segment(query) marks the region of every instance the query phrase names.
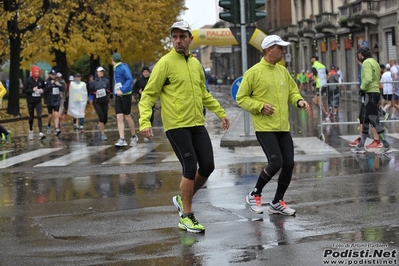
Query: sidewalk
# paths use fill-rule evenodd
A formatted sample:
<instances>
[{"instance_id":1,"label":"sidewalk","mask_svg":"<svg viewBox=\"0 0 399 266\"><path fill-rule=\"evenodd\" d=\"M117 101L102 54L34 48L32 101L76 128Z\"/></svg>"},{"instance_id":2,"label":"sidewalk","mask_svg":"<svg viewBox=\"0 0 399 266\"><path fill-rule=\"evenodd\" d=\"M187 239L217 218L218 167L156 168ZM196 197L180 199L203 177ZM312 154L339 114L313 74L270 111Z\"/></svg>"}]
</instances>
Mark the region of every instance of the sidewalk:
<instances>
[{"instance_id":1,"label":"sidewalk","mask_svg":"<svg viewBox=\"0 0 399 266\"><path fill-rule=\"evenodd\" d=\"M252 121L249 117L250 122L249 127L250 128L249 135L245 136L244 113L243 109L238 114L231 122L230 128L224 134L221 140L220 147L237 147L256 146L260 146L257 140L253 128Z\"/></svg>"},{"instance_id":2,"label":"sidewalk","mask_svg":"<svg viewBox=\"0 0 399 266\"><path fill-rule=\"evenodd\" d=\"M13 131L13 136L22 135L27 135L29 128L28 122L29 116L26 104L26 99L22 98L20 101L20 117L15 117L7 114L7 108L6 108L8 104L7 100L3 100L3 107L0 111L0 124L8 130ZM96 122L98 121L98 117L96 113L92 114L91 107L87 103L86 110L85 119L85 123ZM43 127L45 128L47 125L47 119L48 115L47 110L47 106L43 103L42 117ZM64 114L64 119L61 119L61 125L64 126L72 125L72 117ZM113 106L109 106L108 111L109 119L111 116L115 117L115 110ZM37 133L38 128L36 116L35 117L33 128L34 132ZM132 104L132 111L137 110L137 104Z\"/></svg>"}]
</instances>

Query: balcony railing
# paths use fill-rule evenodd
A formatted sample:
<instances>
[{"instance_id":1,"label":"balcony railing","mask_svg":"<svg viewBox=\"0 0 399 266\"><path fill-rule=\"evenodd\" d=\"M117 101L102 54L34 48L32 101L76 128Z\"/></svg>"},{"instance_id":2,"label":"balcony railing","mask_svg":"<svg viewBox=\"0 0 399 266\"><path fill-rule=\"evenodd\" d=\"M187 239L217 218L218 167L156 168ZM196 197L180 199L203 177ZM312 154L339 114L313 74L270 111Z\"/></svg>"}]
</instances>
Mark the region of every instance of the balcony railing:
<instances>
[{"instance_id":1,"label":"balcony railing","mask_svg":"<svg viewBox=\"0 0 399 266\"><path fill-rule=\"evenodd\" d=\"M348 18L351 14L351 6L349 5L346 5L338 7L339 11L339 15L340 15L339 19L344 19Z\"/></svg>"},{"instance_id":2,"label":"balcony railing","mask_svg":"<svg viewBox=\"0 0 399 266\"><path fill-rule=\"evenodd\" d=\"M313 38L316 33L315 28L314 30L315 20L311 18L307 18L309 19L304 19L300 21L298 21L298 29L297 33L300 37L301 36L309 38Z\"/></svg>"},{"instance_id":3,"label":"balcony railing","mask_svg":"<svg viewBox=\"0 0 399 266\"><path fill-rule=\"evenodd\" d=\"M354 4L352 7L352 13L354 13L361 12L362 8L362 2L361 2Z\"/></svg>"},{"instance_id":4,"label":"balcony railing","mask_svg":"<svg viewBox=\"0 0 399 266\"><path fill-rule=\"evenodd\" d=\"M316 25L321 24L330 24L335 25L337 21L337 14L329 13L323 13L325 14L316 15Z\"/></svg>"},{"instance_id":5,"label":"balcony railing","mask_svg":"<svg viewBox=\"0 0 399 266\"><path fill-rule=\"evenodd\" d=\"M380 11L380 1L372 0L366 0L362 1L358 1L339 7L340 12L340 16L338 17L339 23L342 27L349 27L349 28L353 27L358 28L363 26L368 23L376 25L378 24L378 14Z\"/></svg>"},{"instance_id":6,"label":"balcony railing","mask_svg":"<svg viewBox=\"0 0 399 266\"><path fill-rule=\"evenodd\" d=\"M291 25L284 28L285 32L284 33L283 38L289 41L292 41L297 42L299 39L298 30L298 26L294 25Z\"/></svg>"},{"instance_id":7,"label":"balcony railing","mask_svg":"<svg viewBox=\"0 0 399 266\"><path fill-rule=\"evenodd\" d=\"M363 13L375 13L379 12L380 6L378 5L380 5L379 1L361 1L363 2L354 3L352 6L352 14ZM364 12L365 11L367 12Z\"/></svg>"},{"instance_id":8,"label":"balcony railing","mask_svg":"<svg viewBox=\"0 0 399 266\"><path fill-rule=\"evenodd\" d=\"M313 29L315 25L315 20L313 19L305 19L304 22L304 28L309 28Z\"/></svg>"},{"instance_id":9,"label":"balcony railing","mask_svg":"<svg viewBox=\"0 0 399 266\"><path fill-rule=\"evenodd\" d=\"M326 32L334 34L336 30L337 24L337 14L331 13L324 13L322 14L314 16L316 17L316 22L315 29L319 32Z\"/></svg>"},{"instance_id":10,"label":"balcony railing","mask_svg":"<svg viewBox=\"0 0 399 266\"><path fill-rule=\"evenodd\" d=\"M304 26L304 22L303 21L299 21L298 24L298 30L303 30Z\"/></svg>"},{"instance_id":11,"label":"balcony railing","mask_svg":"<svg viewBox=\"0 0 399 266\"><path fill-rule=\"evenodd\" d=\"M297 34L298 30L298 26L294 25L289 25L291 26L287 26L285 29L285 33L288 34Z\"/></svg>"},{"instance_id":12,"label":"balcony railing","mask_svg":"<svg viewBox=\"0 0 399 266\"><path fill-rule=\"evenodd\" d=\"M378 12L380 9L380 2L378 1L374 1L370 2L367 2L367 10L372 11Z\"/></svg>"}]
</instances>

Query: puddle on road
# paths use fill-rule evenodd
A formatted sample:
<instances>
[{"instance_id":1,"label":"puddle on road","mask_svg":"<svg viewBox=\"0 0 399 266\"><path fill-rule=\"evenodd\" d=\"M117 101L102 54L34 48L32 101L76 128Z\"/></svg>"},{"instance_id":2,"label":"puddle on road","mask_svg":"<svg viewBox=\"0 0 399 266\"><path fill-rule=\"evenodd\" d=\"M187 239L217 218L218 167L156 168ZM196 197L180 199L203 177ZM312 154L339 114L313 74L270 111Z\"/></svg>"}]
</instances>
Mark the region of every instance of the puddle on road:
<instances>
[{"instance_id":1,"label":"puddle on road","mask_svg":"<svg viewBox=\"0 0 399 266\"><path fill-rule=\"evenodd\" d=\"M328 240L333 240L341 245L336 247L339 248L345 247L345 244L355 244L352 246L359 245L365 244L371 247L374 243L376 248L378 244L379 245L386 245L392 247L398 246L399 226L395 225L393 226L388 226L382 227L374 226L367 227L360 230L338 232L330 234L324 234L315 236L311 236L302 238L299 242L302 243L317 241Z\"/></svg>"},{"instance_id":2,"label":"puddle on road","mask_svg":"<svg viewBox=\"0 0 399 266\"><path fill-rule=\"evenodd\" d=\"M161 195L166 193L179 191L181 175L180 169L168 171L106 175L101 175L85 176L65 178L56 177L52 178L43 178L36 173L23 173L23 176L11 172L0 174L0 206L28 205L33 204L41 204L53 202L61 202L85 199L114 198L126 196L139 196L155 194ZM242 164L241 166L234 165L234 167L223 169L216 169L205 185L203 189L237 186L255 182L256 175L237 175L237 173L243 173L247 165Z\"/></svg>"},{"instance_id":3,"label":"puddle on road","mask_svg":"<svg viewBox=\"0 0 399 266\"><path fill-rule=\"evenodd\" d=\"M57 202L84 199L109 198L123 196L143 195L159 191L163 192L172 190L174 191L178 189L180 181L180 174L175 171L170 172L152 173L120 174L116 175L102 175L88 176L69 178L53 178L45 179L38 177L19 177L15 178L15 174L7 173L2 174L0 186L0 206L26 205L33 204L41 204L51 202Z\"/></svg>"},{"instance_id":4,"label":"puddle on road","mask_svg":"<svg viewBox=\"0 0 399 266\"><path fill-rule=\"evenodd\" d=\"M398 165L398 159L394 156L383 156L372 153L368 153L363 155L355 155L342 158L330 158L326 160L305 162L296 162L294 170L294 175L300 175L298 174L308 175L308 174L316 178L320 178L328 176L338 176L365 173L370 173L383 171L387 170L391 171L397 169Z\"/></svg>"},{"instance_id":5,"label":"puddle on road","mask_svg":"<svg viewBox=\"0 0 399 266\"><path fill-rule=\"evenodd\" d=\"M180 178L181 174L180 170L154 172L110 175L99 175L68 178L42 178L31 173L16 174L11 172L0 174L0 206L39 204L48 202L67 201L81 199L89 199L125 196L142 195L151 193L174 192L179 190ZM294 171L293 180L300 178L319 178L364 173L380 172L386 170L390 172L392 167L398 167L394 157L385 157L370 155L344 158L333 158L323 161L297 162ZM261 169L265 167L265 163L257 162L253 163L243 163L231 165L226 168L222 167L216 168L204 188L214 188L251 185L255 184Z\"/></svg>"}]
</instances>

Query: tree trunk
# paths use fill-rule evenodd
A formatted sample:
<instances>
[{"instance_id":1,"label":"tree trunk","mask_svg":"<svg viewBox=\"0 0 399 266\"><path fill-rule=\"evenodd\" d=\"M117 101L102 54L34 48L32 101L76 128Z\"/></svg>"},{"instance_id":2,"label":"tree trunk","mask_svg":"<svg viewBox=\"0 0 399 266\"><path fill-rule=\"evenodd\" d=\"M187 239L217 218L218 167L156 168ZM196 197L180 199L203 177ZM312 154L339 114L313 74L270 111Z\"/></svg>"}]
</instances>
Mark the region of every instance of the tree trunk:
<instances>
[{"instance_id":1,"label":"tree trunk","mask_svg":"<svg viewBox=\"0 0 399 266\"><path fill-rule=\"evenodd\" d=\"M110 98L113 99L114 91L114 69L112 64L108 64L109 74L109 78L110 84L111 94Z\"/></svg>"},{"instance_id":2,"label":"tree trunk","mask_svg":"<svg viewBox=\"0 0 399 266\"><path fill-rule=\"evenodd\" d=\"M90 74L93 74L95 78L96 76L96 70L100 65L100 59L98 56L95 60L93 55L91 55L90 58Z\"/></svg>"},{"instance_id":3,"label":"tree trunk","mask_svg":"<svg viewBox=\"0 0 399 266\"><path fill-rule=\"evenodd\" d=\"M63 76L63 77L67 82L67 80L69 76L68 69L67 58L66 53L56 49L54 49L55 58L57 69L57 71L61 73Z\"/></svg>"},{"instance_id":4,"label":"tree trunk","mask_svg":"<svg viewBox=\"0 0 399 266\"><path fill-rule=\"evenodd\" d=\"M10 62L9 77L10 81L9 86L9 91L8 102L7 113L16 116L20 116L20 106L19 102L20 86L20 63L21 43L21 39L18 34L12 34L12 32L9 36L10 46Z\"/></svg>"}]
</instances>

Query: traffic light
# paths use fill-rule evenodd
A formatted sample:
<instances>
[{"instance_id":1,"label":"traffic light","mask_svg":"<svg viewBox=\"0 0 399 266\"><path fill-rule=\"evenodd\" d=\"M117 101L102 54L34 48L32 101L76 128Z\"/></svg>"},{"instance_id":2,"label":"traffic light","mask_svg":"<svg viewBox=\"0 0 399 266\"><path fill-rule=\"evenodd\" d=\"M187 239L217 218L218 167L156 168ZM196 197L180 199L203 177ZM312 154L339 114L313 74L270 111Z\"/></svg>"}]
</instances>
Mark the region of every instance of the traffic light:
<instances>
[{"instance_id":1,"label":"traffic light","mask_svg":"<svg viewBox=\"0 0 399 266\"><path fill-rule=\"evenodd\" d=\"M248 3L248 9L247 7L248 13L248 22L251 23L255 22L266 17L266 11L264 10L256 10L259 8L265 5L266 0L249 0Z\"/></svg>"},{"instance_id":2,"label":"traffic light","mask_svg":"<svg viewBox=\"0 0 399 266\"><path fill-rule=\"evenodd\" d=\"M233 24L239 24L240 22L240 1L238 0L226 0L224 1L219 1L219 6L223 8L225 10L224 11L219 13L219 19L224 20Z\"/></svg>"}]
</instances>

